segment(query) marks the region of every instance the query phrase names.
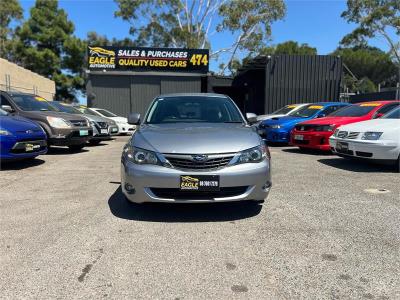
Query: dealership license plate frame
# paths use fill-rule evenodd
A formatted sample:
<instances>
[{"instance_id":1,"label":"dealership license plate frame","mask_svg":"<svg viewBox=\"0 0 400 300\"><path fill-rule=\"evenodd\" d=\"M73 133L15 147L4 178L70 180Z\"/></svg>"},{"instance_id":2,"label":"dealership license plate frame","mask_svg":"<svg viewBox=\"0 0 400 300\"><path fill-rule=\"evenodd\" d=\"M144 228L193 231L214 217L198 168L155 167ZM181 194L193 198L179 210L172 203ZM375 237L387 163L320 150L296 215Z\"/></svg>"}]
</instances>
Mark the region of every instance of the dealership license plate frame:
<instances>
[{"instance_id":1,"label":"dealership license plate frame","mask_svg":"<svg viewBox=\"0 0 400 300\"><path fill-rule=\"evenodd\" d=\"M304 139L304 135L294 135L294 139L297 140L303 141Z\"/></svg>"},{"instance_id":2,"label":"dealership license plate frame","mask_svg":"<svg viewBox=\"0 0 400 300\"><path fill-rule=\"evenodd\" d=\"M108 134L108 130L106 129L101 129L100 132L102 134Z\"/></svg>"},{"instance_id":3,"label":"dealership license plate frame","mask_svg":"<svg viewBox=\"0 0 400 300\"><path fill-rule=\"evenodd\" d=\"M343 142L339 141L336 144L336 149L340 151L348 151L349 149L349 144L347 142Z\"/></svg>"},{"instance_id":4,"label":"dealership license plate frame","mask_svg":"<svg viewBox=\"0 0 400 300\"><path fill-rule=\"evenodd\" d=\"M220 175L181 175L180 178L179 188L181 191L200 192L205 192L220 191Z\"/></svg>"},{"instance_id":5,"label":"dealership license plate frame","mask_svg":"<svg viewBox=\"0 0 400 300\"><path fill-rule=\"evenodd\" d=\"M89 131L87 130L79 130L79 135L82 136L88 136L89 135Z\"/></svg>"}]
</instances>

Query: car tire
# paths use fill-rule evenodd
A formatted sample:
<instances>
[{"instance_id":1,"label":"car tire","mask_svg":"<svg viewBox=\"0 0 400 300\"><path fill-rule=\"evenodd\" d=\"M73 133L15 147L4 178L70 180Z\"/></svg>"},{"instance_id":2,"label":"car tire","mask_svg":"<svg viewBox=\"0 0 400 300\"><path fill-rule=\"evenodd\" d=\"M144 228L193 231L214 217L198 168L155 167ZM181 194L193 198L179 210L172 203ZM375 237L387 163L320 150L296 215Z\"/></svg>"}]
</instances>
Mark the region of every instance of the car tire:
<instances>
[{"instance_id":1,"label":"car tire","mask_svg":"<svg viewBox=\"0 0 400 300\"><path fill-rule=\"evenodd\" d=\"M399 155L396 166L395 165L396 169L396 170L399 174L400 172L400 153Z\"/></svg>"},{"instance_id":2,"label":"car tire","mask_svg":"<svg viewBox=\"0 0 400 300\"><path fill-rule=\"evenodd\" d=\"M90 140L89 143L90 145L95 146L99 145L101 141L102 140Z\"/></svg>"},{"instance_id":3,"label":"car tire","mask_svg":"<svg viewBox=\"0 0 400 300\"><path fill-rule=\"evenodd\" d=\"M72 145L68 146L71 151L74 152L78 152L80 151L84 148L85 144L80 144L78 145Z\"/></svg>"}]
</instances>

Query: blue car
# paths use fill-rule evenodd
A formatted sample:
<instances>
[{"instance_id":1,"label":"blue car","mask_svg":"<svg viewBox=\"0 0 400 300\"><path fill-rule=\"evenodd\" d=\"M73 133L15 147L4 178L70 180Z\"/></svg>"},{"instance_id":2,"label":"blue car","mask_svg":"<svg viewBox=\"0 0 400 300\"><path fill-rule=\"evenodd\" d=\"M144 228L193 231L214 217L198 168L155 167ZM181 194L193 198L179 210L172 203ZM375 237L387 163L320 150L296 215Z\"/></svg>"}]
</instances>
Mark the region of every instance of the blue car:
<instances>
[{"instance_id":1,"label":"blue car","mask_svg":"<svg viewBox=\"0 0 400 300\"><path fill-rule=\"evenodd\" d=\"M296 124L312 119L317 118L324 117L337 110L341 108L350 104L346 103L336 102L322 102L310 104L298 110L287 116L282 117L278 117L270 119L264 121L259 124L259 132L263 139L269 142L286 143L290 142L290 133Z\"/></svg>"},{"instance_id":2,"label":"blue car","mask_svg":"<svg viewBox=\"0 0 400 300\"><path fill-rule=\"evenodd\" d=\"M24 159L33 158L41 154L45 154L47 150L46 134L39 125L25 118L16 116L9 116L8 113L0 109L0 162Z\"/></svg>"}]
</instances>

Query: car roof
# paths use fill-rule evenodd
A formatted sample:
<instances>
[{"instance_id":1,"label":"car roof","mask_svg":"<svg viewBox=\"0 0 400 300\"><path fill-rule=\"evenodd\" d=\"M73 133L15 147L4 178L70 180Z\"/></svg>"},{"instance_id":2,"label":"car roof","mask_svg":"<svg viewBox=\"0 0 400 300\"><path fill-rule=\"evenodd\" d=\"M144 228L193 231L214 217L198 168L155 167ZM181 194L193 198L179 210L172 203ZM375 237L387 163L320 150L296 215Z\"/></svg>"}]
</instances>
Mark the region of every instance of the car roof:
<instances>
[{"instance_id":1,"label":"car roof","mask_svg":"<svg viewBox=\"0 0 400 300\"><path fill-rule=\"evenodd\" d=\"M376 100L372 101L367 101L355 103L353 104L356 105L371 103L378 103L384 105L384 104L395 103L399 103L400 101L400 100Z\"/></svg>"},{"instance_id":2,"label":"car roof","mask_svg":"<svg viewBox=\"0 0 400 300\"><path fill-rule=\"evenodd\" d=\"M191 97L199 96L212 97L221 97L228 98L228 96L223 94L213 93L171 93L169 94L162 94L156 97L157 98L161 98L176 97L180 96L180 97L184 96Z\"/></svg>"}]
</instances>

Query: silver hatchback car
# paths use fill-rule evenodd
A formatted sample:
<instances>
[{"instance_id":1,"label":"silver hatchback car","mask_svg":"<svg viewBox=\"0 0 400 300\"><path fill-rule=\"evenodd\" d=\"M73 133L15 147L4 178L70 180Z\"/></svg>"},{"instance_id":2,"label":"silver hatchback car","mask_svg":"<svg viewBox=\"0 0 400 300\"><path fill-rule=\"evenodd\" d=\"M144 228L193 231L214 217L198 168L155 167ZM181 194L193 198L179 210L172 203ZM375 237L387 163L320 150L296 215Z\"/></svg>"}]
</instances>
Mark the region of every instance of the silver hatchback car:
<instances>
[{"instance_id":1,"label":"silver hatchback car","mask_svg":"<svg viewBox=\"0 0 400 300\"><path fill-rule=\"evenodd\" d=\"M137 203L150 202L194 203L209 202L223 202L249 200L261 203L266 199L271 187L270 160L269 150L254 128L248 122L256 122L256 114L247 114L247 122L237 107L228 96L217 94L171 94L157 97L151 104L144 119L140 121L140 114L130 114L128 120L129 124L140 125L123 150L121 162L121 184L123 193L129 201Z\"/></svg>"}]
</instances>

